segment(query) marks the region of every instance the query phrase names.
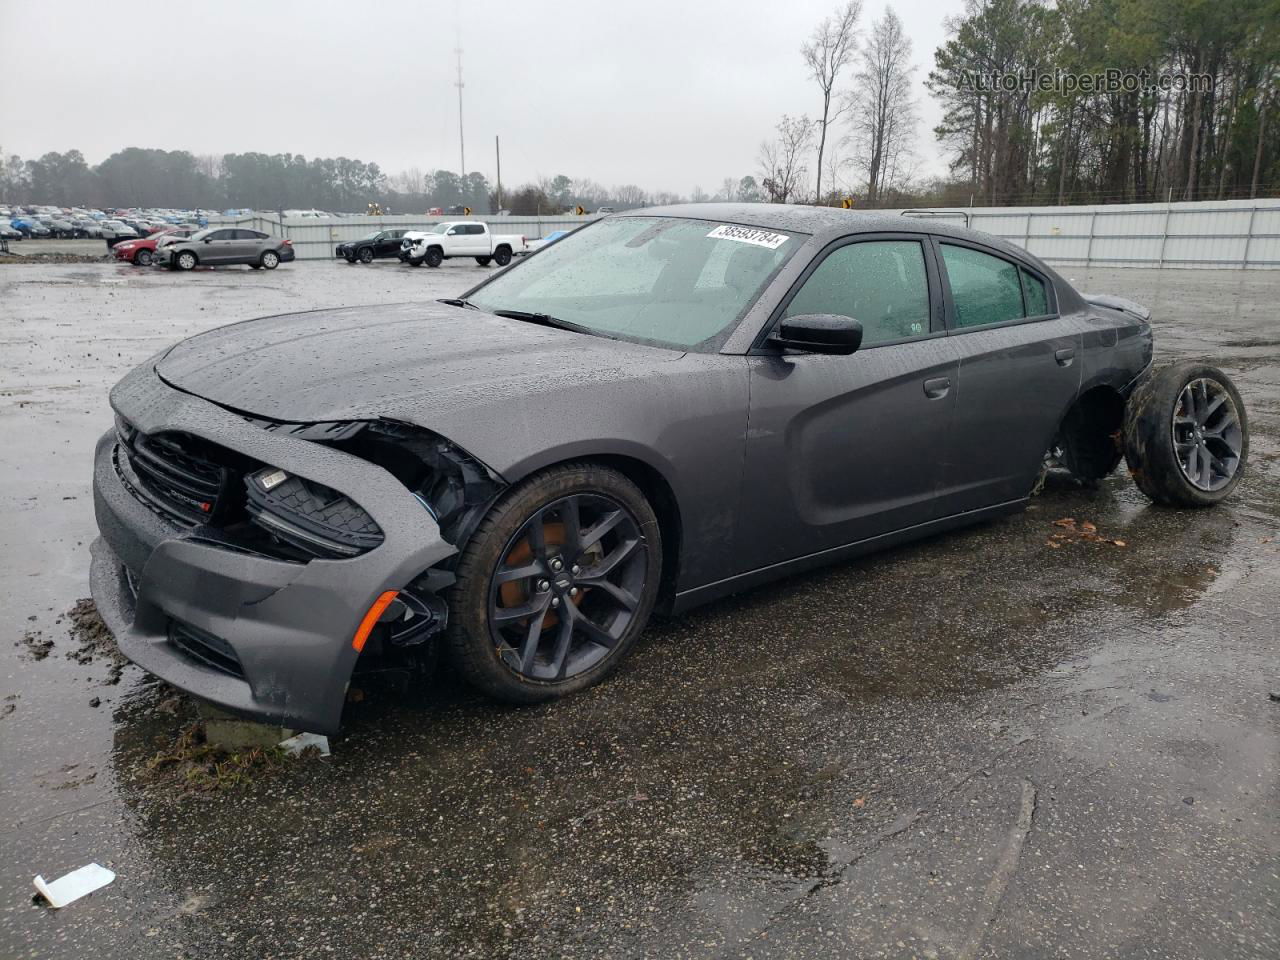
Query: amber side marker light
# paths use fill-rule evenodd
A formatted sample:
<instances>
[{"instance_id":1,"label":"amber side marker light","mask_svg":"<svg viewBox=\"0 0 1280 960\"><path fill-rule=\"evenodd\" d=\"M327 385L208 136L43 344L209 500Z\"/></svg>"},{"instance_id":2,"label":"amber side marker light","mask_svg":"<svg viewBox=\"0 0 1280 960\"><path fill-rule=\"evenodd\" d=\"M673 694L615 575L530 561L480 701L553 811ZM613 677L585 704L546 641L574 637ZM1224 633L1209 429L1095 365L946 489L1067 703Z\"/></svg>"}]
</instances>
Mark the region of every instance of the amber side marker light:
<instances>
[{"instance_id":1,"label":"amber side marker light","mask_svg":"<svg viewBox=\"0 0 1280 960\"><path fill-rule=\"evenodd\" d=\"M375 600L361 622L352 640L352 646L357 652L361 652L372 630L386 609L396 598L398 591L390 590L383 593Z\"/></svg>"}]
</instances>

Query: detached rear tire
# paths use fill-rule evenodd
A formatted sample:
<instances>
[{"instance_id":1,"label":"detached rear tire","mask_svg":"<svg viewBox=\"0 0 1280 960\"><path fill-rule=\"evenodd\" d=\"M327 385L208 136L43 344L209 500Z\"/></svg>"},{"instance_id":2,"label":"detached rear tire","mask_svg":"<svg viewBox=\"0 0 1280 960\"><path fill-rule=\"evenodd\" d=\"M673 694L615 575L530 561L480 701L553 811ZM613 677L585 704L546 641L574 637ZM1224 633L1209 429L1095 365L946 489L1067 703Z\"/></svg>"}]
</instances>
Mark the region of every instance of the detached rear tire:
<instances>
[{"instance_id":1,"label":"detached rear tire","mask_svg":"<svg viewBox=\"0 0 1280 960\"><path fill-rule=\"evenodd\" d=\"M1242 398L1230 379L1219 369L1196 361L1185 361L1158 370L1138 386L1128 401L1124 431L1125 458L1137 487L1155 502L1169 506L1208 507L1227 499L1245 473L1249 446L1247 418Z\"/></svg>"},{"instance_id":2,"label":"detached rear tire","mask_svg":"<svg viewBox=\"0 0 1280 960\"><path fill-rule=\"evenodd\" d=\"M488 256L477 256L475 259L478 265L482 267L487 267L492 261L492 257Z\"/></svg>"},{"instance_id":3,"label":"detached rear tire","mask_svg":"<svg viewBox=\"0 0 1280 960\"><path fill-rule=\"evenodd\" d=\"M448 595L450 615L447 638L450 655L462 675L475 686L496 698L521 703L537 702L576 692L596 683L615 668L644 629L658 592L662 558L661 534L653 509L637 486L616 470L590 463L573 463L546 469L506 492L470 537L456 568L457 581Z\"/></svg>"}]
</instances>

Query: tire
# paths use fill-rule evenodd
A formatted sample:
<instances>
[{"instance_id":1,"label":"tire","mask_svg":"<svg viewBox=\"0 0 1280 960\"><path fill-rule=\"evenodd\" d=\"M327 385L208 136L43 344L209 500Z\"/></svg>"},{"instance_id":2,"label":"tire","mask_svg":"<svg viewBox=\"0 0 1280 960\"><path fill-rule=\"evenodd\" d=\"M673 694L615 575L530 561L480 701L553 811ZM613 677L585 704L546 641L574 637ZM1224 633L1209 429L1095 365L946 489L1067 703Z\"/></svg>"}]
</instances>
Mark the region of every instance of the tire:
<instances>
[{"instance_id":1,"label":"tire","mask_svg":"<svg viewBox=\"0 0 1280 960\"><path fill-rule=\"evenodd\" d=\"M273 270L280 264L280 257L275 251L267 250L262 253L258 264L268 270Z\"/></svg>"},{"instance_id":2,"label":"tire","mask_svg":"<svg viewBox=\"0 0 1280 960\"><path fill-rule=\"evenodd\" d=\"M505 267L511 262L512 254L510 247L503 245L497 248L494 253L494 260L499 267Z\"/></svg>"},{"instance_id":3,"label":"tire","mask_svg":"<svg viewBox=\"0 0 1280 960\"><path fill-rule=\"evenodd\" d=\"M477 256L475 259L478 265L482 267L488 267L492 261L492 257L488 256Z\"/></svg>"},{"instance_id":4,"label":"tire","mask_svg":"<svg viewBox=\"0 0 1280 960\"><path fill-rule=\"evenodd\" d=\"M151 266L154 260L152 251L145 249L137 251L133 259L133 263L139 266L146 267Z\"/></svg>"},{"instance_id":5,"label":"tire","mask_svg":"<svg viewBox=\"0 0 1280 960\"><path fill-rule=\"evenodd\" d=\"M358 256L360 262L366 265L372 263L374 256L372 248L367 247L360 250Z\"/></svg>"},{"instance_id":6,"label":"tire","mask_svg":"<svg viewBox=\"0 0 1280 960\"><path fill-rule=\"evenodd\" d=\"M196 255L189 251L183 251L177 255L175 260L177 268L185 271L189 271L194 269L198 262Z\"/></svg>"},{"instance_id":7,"label":"tire","mask_svg":"<svg viewBox=\"0 0 1280 960\"><path fill-rule=\"evenodd\" d=\"M653 509L635 484L613 469L586 462L550 467L506 492L470 537L456 568L457 581L449 592L448 652L461 674L477 688L501 700L531 704L576 692L601 680L618 665L645 627L658 592L662 560L661 534ZM570 516L578 516L579 544L607 521L613 524L580 552L564 544L572 538ZM530 571L528 576L500 582L494 579L503 567ZM540 550L528 531L541 529L543 546ZM527 608L534 612L523 618L501 612Z\"/></svg>"},{"instance_id":8,"label":"tire","mask_svg":"<svg viewBox=\"0 0 1280 960\"><path fill-rule=\"evenodd\" d=\"M352 255L345 255L344 258L348 265L353 265L357 262L355 257Z\"/></svg>"},{"instance_id":9,"label":"tire","mask_svg":"<svg viewBox=\"0 0 1280 960\"><path fill-rule=\"evenodd\" d=\"M416 268L422 266L425 258L419 258L409 257L406 262L411 266Z\"/></svg>"},{"instance_id":10,"label":"tire","mask_svg":"<svg viewBox=\"0 0 1280 960\"><path fill-rule=\"evenodd\" d=\"M1125 459L1137 487L1156 503L1172 506L1210 507L1229 497L1245 473L1249 446L1247 416L1241 396L1229 378L1219 369L1194 361L1180 362L1154 372L1135 389L1127 404L1124 432Z\"/></svg>"},{"instance_id":11,"label":"tire","mask_svg":"<svg viewBox=\"0 0 1280 960\"><path fill-rule=\"evenodd\" d=\"M430 267L437 268L443 263L444 257L442 249L438 247L432 247L427 250L423 261Z\"/></svg>"}]
</instances>

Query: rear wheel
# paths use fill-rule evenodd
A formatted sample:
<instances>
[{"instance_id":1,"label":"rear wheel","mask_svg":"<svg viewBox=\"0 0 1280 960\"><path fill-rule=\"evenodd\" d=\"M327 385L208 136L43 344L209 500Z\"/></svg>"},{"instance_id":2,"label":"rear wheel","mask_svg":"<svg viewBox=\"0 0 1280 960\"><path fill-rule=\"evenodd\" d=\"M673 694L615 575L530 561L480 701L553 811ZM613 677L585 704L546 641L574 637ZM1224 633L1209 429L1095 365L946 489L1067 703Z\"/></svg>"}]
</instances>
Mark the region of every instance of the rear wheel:
<instances>
[{"instance_id":1,"label":"rear wheel","mask_svg":"<svg viewBox=\"0 0 1280 960\"><path fill-rule=\"evenodd\" d=\"M534 476L508 493L481 523L465 549L457 567L457 582L450 592L449 649L462 675L492 696L518 702L534 702L576 692L600 680L618 664L644 628L656 598L661 570L661 537L654 512L640 490L619 472L587 462L552 468Z\"/></svg>"},{"instance_id":2,"label":"rear wheel","mask_svg":"<svg viewBox=\"0 0 1280 960\"><path fill-rule=\"evenodd\" d=\"M440 266L444 259L443 251L438 247L431 247L425 254L425 262L429 267L436 268Z\"/></svg>"},{"instance_id":3,"label":"rear wheel","mask_svg":"<svg viewBox=\"0 0 1280 960\"><path fill-rule=\"evenodd\" d=\"M492 261L492 257L488 256L478 256L475 258L478 265L485 267L489 266Z\"/></svg>"},{"instance_id":4,"label":"rear wheel","mask_svg":"<svg viewBox=\"0 0 1280 960\"><path fill-rule=\"evenodd\" d=\"M1155 502L1167 505L1197 507L1214 505L1229 496L1244 474L1249 447L1247 419L1243 401L1231 380L1217 368L1193 361L1171 364L1155 373L1136 388L1128 403L1124 433L1125 457L1136 485Z\"/></svg>"},{"instance_id":5,"label":"rear wheel","mask_svg":"<svg viewBox=\"0 0 1280 960\"><path fill-rule=\"evenodd\" d=\"M179 269L186 271L192 270L197 264L197 259L194 253L187 251L179 253L176 260L176 264Z\"/></svg>"},{"instance_id":6,"label":"rear wheel","mask_svg":"<svg viewBox=\"0 0 1280 960\"><path fill-rule=\"evenodd\" d=\"M504 245L498 247L494 254L494 259L498 266L504 267L510 263L512 258L512 252L510 247Z\"/></svg>"},{"instance_id":7,"label":"rear wheel","mask_svg":"<svg viewBox=\"0 0 1280 960\"><path fill-rule=\"evenodd\" d=\"M280 260L279 255L274 251L268 250L263 252L259 262L261 266L269 270L275 269L279 264Z\"/></svg>"}]
</instances>

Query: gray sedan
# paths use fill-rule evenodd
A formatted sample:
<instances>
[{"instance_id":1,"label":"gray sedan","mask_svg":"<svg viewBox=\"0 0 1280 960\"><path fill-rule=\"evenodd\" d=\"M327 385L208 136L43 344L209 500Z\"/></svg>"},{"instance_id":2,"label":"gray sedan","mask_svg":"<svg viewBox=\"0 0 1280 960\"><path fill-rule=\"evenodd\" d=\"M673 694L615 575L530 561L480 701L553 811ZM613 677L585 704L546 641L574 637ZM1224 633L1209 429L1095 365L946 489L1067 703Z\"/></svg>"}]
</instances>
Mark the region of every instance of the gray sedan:
<instances>
[{"instance_id":1,"label":"gray sedan","mask_svg":"<svg viewBox=\"0 0 1280 960\"><path fill-rule=\"evenodd\" d=\"M93 595L124 652L144 669L233 711L323 733L337 730L352 670L414 658L441 643L466 678L495 696L528 703L581 690L615 669L656 608L672 614L766 581L1024 508L1048 464L1095 482L1127 458L1143 490L1162 503L1205 507L1231 494L1248 459L1245 408L1232 383L1215 368L1185 363L1151 374L1152 336L1145 309L1117 297L1084 297L1044 263L1001 240L942 224L816 208L755 205L694 205L627 212L578 230L452 301L324 310L236 324L183 341L130 373L110 394L118 421L96 446ZM198 238L175 249L208 250Z\"/></svg>"},{"instance_id":2,"label":"gray sedan","mask_svg":"<svg viewBox=\"0 0 1280 960\"><path fill-rule=\"evenodd\" d=\"M280 263L294 260L296 256L290 240L275 237L263 232L242 228L211 227L196 232L188 238L157 248L155 263L172 269L191 270L198 266L248 265L255 269L275 269Z\"/></svg>"}]
</instances>

